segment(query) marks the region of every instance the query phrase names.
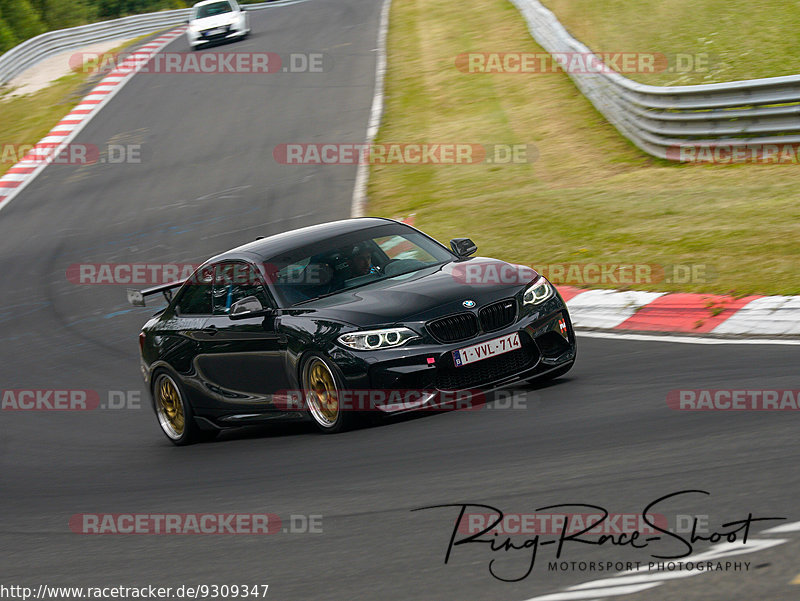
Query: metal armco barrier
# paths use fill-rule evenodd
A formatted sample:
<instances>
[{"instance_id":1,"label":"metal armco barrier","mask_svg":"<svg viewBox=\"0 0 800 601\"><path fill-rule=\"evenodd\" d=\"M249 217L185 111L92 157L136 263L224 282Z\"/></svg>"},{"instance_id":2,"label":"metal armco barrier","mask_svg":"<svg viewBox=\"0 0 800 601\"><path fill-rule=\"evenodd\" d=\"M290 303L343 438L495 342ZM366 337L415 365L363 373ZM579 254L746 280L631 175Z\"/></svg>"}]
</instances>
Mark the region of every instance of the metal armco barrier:
<instances>
[{"instance_id":1,"label":"metal armco barrier","mask_svg":"<svg viewBox=\"0 0 800 601\"><path fill-rule=\"evenodd\" d=\"M578 88L617 129L643 151L660 158L688 161L693 152L683 154L682 150L708 151L768 147L774 152L780 147L800 144L800 75L687 86L654 86L637 83L607 68L597 72L569 74ZM526 20L533 38L549 53L579 53L589 55L593 51L569 34L553 13L536 0L510 0L520 11Z\"/></svg>"}]
</instances>

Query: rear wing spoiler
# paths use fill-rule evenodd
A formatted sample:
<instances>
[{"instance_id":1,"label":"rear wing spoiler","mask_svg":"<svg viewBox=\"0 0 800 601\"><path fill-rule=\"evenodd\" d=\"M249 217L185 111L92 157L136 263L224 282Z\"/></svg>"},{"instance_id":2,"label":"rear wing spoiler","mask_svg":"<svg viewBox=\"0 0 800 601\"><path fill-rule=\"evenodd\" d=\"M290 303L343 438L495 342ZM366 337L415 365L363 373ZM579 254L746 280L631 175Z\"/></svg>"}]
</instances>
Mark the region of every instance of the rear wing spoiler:
<instances>
[{"instance_id":1,"label":"rear wing spoiler","mask_svg":"<svg viewBox=\"0 0 800 601\"><path fill-rule=\"evenodd\" d=\"M145 297L161 292L169 304L173 297L173 290L183 285L186 279L178 281L160 285L143 290L127 289L127 298L129 303L134 306L146 306Z\"/></svg>"}]
</instances>

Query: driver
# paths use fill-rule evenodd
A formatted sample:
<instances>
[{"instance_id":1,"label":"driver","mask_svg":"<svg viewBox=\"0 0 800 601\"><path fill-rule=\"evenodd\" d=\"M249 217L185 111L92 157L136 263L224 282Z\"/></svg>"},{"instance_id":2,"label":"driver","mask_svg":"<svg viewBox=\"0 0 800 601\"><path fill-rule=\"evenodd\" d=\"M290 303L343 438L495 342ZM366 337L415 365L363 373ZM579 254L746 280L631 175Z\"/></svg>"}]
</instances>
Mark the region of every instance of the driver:
<instances>
[{"instance_id":1,"label":"driver","mask_svg":"<svg viewBox=\"0 0 800 601\"><path fill-rule=\"evenodd\" d=\"M352 269L352 276L355 277L371 274L378 273L378 270L377 266L372 265L372 255L371 251L367 245L360 245L353 248L351 261Z\"/></svg>"}]
</instances>

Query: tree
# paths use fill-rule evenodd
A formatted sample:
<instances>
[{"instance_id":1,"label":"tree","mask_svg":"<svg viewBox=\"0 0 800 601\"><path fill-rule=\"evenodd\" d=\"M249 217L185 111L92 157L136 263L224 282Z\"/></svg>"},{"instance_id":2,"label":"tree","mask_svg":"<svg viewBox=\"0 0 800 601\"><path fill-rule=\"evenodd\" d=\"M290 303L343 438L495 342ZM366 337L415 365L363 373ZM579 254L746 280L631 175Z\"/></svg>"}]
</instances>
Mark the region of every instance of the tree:
<instances>
[{"instance_id":1,"label":"tree","mask_svg":"<svg viewBox=\"0 0 800 601\"><path fill-rule=\"evenodd\" d=\"M4 53L15 46L18 42L16 37L10 27L4 19L2 15L2 11L0 11L0 54Z\"/></svg>"},{"instance_id":2,"label":"tree","mask_svg":"<svg viewBox=\"0 0 800 601\"><path fill-rule=\"evenodd\" d=\"M64 0L37 0L42 4L41 12L41 16L50 30L67 28L88 23L95 20L97 13L96 7L91 4L88 0L71 0L71 2L64 2Z\"/></svg>"},{"instance_id":3,"label":"tree","mask_svg":"<svg viewBox=\"0 0 800 601\"><path fill-rule=\"evenodd\" d=\"M23 41L49 30L63 29L97 21L111 19L129 15L156 11L167 8L184 8L188 4L183 0L0 0L0 53L4 52Z\"/></svg>"},{"instance_id":4,"label":"tree","mask_svg":"<svg viewBox=\"0 0 800 601\"><path fill-rule=\"evenodd\" d=\"M0 0L0 11L5 21L17 40L23 41L42 33L47 30L36 12L28 0Z\"/></svg>"},{"instance_id":5,"label":"tree","mask_svg":"<svg viewBox=\"0 0 800 601\"><path fill-rule=\"evenodd\" d=\"M115 18L133 14L137 14L156 11L167 8L183 8L188 5L183 0L96 0L100 17L107 18Z\"/></svg>"}]
</instances>

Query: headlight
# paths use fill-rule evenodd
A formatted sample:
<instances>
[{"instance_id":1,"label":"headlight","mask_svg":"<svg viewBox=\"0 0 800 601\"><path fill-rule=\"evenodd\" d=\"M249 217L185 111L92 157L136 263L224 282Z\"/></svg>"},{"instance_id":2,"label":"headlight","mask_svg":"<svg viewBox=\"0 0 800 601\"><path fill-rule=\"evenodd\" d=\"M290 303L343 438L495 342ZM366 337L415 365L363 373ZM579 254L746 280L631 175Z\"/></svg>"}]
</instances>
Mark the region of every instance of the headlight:
<instances>
[{"instance_id":1,"label":"headlight","mask_svg":"<svg viewBox=\"0 0 800 601\"><path fill-rule=\"evenodd\" d=\"M387 329L353 332L339 336L338 341L345 346L357 350L373 350L387 348L397 347L418 336L414 331L407 328L391 328Z\"/></svg>"},{"instance_id":2,"label":"headlight","mask_svg":"<svg viewBox=\"0 0 800 601\"><path fill-rule=\"evenodd\" d=\"M536 305L541 303L553 296L554 290L552 286L544 277L540 277L535 283L527 288L523 296L523 305Z\"/></svg>"}]
</instances>

